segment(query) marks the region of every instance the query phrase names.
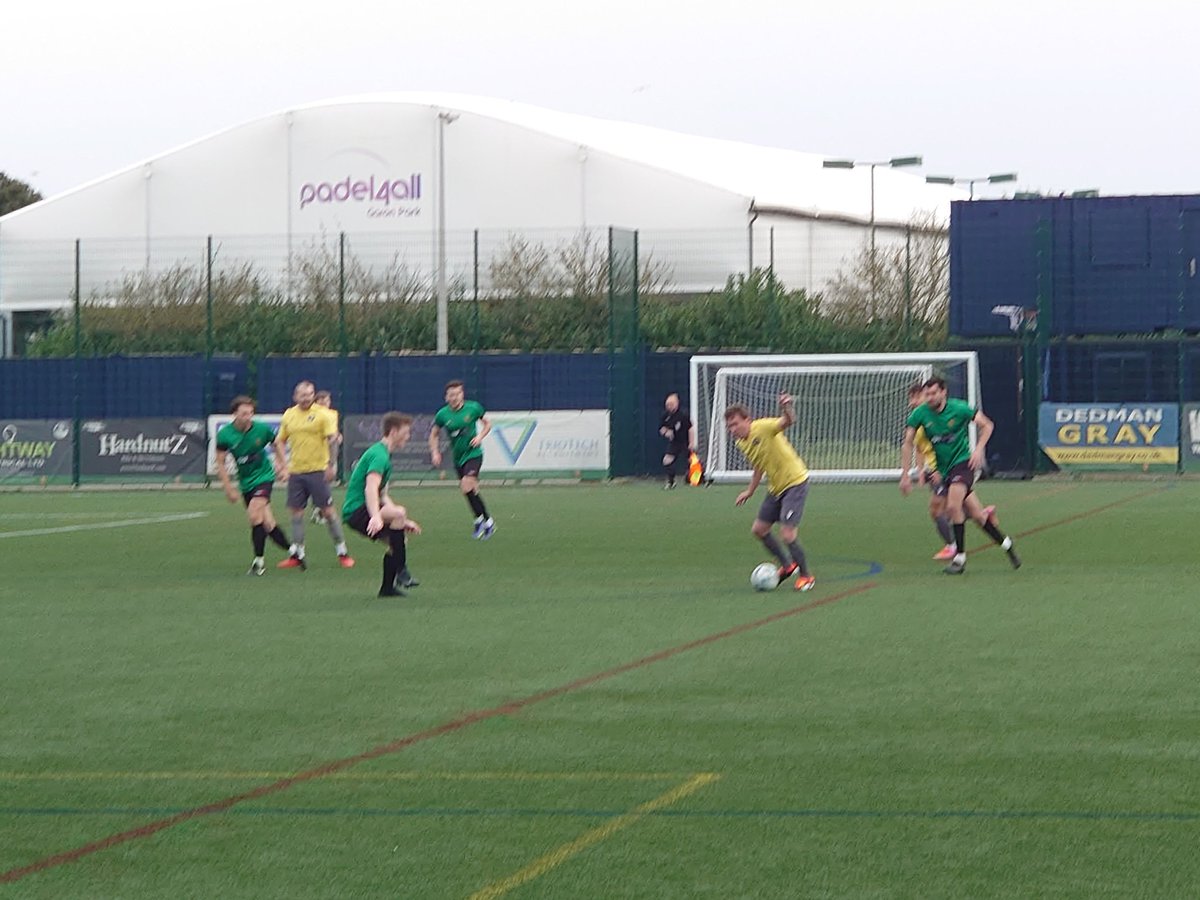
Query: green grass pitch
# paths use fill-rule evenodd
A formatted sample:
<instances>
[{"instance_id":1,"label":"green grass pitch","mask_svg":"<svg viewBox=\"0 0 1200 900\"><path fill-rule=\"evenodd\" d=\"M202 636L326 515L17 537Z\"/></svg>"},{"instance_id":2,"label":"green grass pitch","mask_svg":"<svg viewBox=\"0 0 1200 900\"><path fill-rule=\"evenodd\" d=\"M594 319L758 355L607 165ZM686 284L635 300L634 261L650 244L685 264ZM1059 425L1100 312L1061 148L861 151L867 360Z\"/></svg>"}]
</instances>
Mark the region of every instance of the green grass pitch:
<instances>
[{"instance_id":1,"label":"green grass pitch","mask_svg":"<svg viewBox=\"0 0 1200 900\"><path fill-rule=\"evenodd\" d=\"M0 898L279 898L1188 897L1200 882L1200 750L1196 682L1200 666L1194 518L1200 485L1183 481L1079 482L982 483L1026 563L1017 572L973 525L967 575L943 576L922 493L903 499L894 485L814 485L801 532L818 584L812 592L753 593L747 576L766 554L748 533L754 509L733 507L736 486L664 491L652 484L483 488L499 529L491 542L471 541L469 508L451 487L396 488L426 532L410 542L410 567L423 583L404 600L377 600L380 548L350 534L356 568L337 569L327 532L308 523L309 572L278 571L270 544L266 577L245 576L252 555L243 513L215 491L0 493Z\"/></svg>"}]
</instances>

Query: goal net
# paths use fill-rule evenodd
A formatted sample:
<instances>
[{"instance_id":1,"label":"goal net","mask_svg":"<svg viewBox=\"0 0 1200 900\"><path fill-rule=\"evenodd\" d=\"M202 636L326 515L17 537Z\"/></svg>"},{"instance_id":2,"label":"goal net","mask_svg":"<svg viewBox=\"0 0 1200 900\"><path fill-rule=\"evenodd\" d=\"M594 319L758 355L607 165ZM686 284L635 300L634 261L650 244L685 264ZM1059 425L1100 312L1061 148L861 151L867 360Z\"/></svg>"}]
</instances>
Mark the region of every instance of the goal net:
<instances>
[{"instance_id":1,"label":"goal net","mask_svg":"<svg viewBox=\"0 0 1200 900\"><path fill-rule=\"evenodd\" d=\"M747 407L754 418L779 416L778 396L785 392L794 396L797 421L785 435L806 462L814 481L863 481L899 478L898 460L908 408L907 388L936 374L946 379L950 396L963 398L979 409L980 395L977 358L974 352L934 353L697 356L690 359L692 417L697 429L697 445L705 455L706 474L715 482L749 481L753 471L725 428L724 411L734 403ZM971 442L974 447L975 429L971 428Z\"/></svg>"}]
</instances>

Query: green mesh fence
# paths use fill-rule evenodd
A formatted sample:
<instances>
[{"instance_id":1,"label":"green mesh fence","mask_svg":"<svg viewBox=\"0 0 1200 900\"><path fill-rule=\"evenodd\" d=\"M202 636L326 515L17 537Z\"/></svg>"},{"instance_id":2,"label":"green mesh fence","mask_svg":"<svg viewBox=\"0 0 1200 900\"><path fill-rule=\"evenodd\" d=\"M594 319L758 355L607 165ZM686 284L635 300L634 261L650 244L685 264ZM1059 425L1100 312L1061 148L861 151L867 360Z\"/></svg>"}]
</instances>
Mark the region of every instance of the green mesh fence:
<instances>
[{"instance_id":1,"label":"green mesh fence","mask_svg":"<svg viewBox=\"0 0 1200 900\"><path fill-rule=\"evenodd\" d=\"M613 476L631 475L636 473L643 454L644 435L641 426L641 403L643 379L641 346L638 322L638 234L634 231L613 228L609 233L610 404L610 471Z\"/></svg>"}]
</instances>

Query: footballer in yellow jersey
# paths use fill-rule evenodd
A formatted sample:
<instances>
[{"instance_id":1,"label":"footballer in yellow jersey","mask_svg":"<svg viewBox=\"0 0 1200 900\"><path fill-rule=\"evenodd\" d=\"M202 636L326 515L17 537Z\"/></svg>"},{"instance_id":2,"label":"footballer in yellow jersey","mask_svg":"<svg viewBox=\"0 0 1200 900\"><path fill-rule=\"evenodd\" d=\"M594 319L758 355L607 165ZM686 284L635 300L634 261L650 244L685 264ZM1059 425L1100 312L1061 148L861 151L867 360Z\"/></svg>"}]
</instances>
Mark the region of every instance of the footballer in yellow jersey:
<instances>
[{"instance_id":1,"label":"footballer in yellow jersey","mask_svg":"<svg viewBox=\"0 0 1200 900\"><path fill-rule=\"evenodd\" d=\"M803 515L808 486L808 468L783 433L796 421L793 399L789 394L780 394L779 401L781 415L777 418L752 419L748 409L737 404L725 410L726 426L736 445L752 466L753 472L749 487L737 496L734 504L741 506L753 495L765 475L768 481L768 493L761 505L752 527L752 533L780 563L779 580L796 575L795 590L808 591L814 586L815 580L808 568L803 549L797 540L797 528ZM783 541L783 546L771 530L776 523L780 525L779 536Z\"/></svg>"},{"instance_id":2,"label":"footballer in yellow jersey","mask_svg":"<svg viewBox=\"0 0 1200 900\"><path fill-rule=\"evenodd\" d=\"M334 543L339 565L348 569L355 564L348 552L340 518L334 508L330 486L336 474L332 453L336 450L337 420L327 408L315 403L315 388L311 381L302 381L296 385L293 396L295 404L283 413L276 438L277 459L283 459L285 446L289 452L287 465L281 468L280 479L288 482L287 506L291 515L293 541L288 558L278 565L282 568L306 568L304 540L305 530L305 509L310 497L317 508L323 510L323 517Z\"/></svg>"}]
</instances>

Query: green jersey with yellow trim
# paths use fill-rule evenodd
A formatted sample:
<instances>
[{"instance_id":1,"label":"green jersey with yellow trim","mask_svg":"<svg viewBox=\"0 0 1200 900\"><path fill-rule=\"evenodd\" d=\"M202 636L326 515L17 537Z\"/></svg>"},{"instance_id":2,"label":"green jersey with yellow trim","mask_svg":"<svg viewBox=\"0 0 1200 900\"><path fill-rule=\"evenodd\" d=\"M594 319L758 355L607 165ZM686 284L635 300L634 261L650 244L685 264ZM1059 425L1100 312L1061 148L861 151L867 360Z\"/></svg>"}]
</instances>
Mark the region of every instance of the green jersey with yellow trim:
<instances>
[{"instance_id":1,"label":"green jersey with yellow trim","mask_svg":"<svg viewBox=\"0 0 1200 900\"><path fill-rule=\"evenodd\" d=\"M956 465L967 462L971 453L969 427L976 415L977 410L964 400L949 398L940 412L935 412L926 404L919 405L909 414L906 425L915 429L922 429L933 447L939 472L945 476Z\"/></svg>"}]
</instances>

